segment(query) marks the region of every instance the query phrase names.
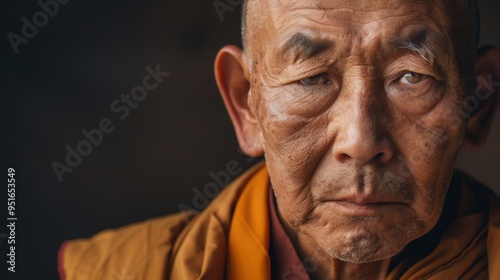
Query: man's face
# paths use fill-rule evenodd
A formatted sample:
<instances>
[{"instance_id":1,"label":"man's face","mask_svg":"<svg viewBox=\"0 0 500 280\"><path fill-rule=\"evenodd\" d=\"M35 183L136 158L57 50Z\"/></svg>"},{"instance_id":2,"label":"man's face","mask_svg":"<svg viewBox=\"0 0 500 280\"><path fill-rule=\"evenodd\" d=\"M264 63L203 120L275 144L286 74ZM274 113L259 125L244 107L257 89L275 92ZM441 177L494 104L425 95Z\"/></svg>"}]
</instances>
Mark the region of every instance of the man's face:
<instances>
[{"instance_id":1,"label":"man's face","mask_svg":"<svg viewBox=\"0 0 500 280\"><path fill-rule=\"evenodd\" d=\"M454 53L449 22L442 3L434 1L319 1L273 1L248 9L251 13L265 11L250 29L259 34L257 40L248 35L252 58L250 103L258 122L267 163L281 216L291 228L310 237L332 257L351 262L369 262L390 257L400 251L411 241L423 235L433 227L439 217L455 161L463 136L465 124L460 112L464 91Z\"/></svg>"}]
</instances>

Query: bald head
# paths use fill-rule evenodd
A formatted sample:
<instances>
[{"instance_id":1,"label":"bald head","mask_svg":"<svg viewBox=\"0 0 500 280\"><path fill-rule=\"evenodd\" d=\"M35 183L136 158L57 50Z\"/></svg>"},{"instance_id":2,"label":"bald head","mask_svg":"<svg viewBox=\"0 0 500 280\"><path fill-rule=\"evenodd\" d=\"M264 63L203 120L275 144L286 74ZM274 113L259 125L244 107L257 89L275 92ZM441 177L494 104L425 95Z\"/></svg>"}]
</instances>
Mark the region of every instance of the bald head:
<instances>
[{"instance_id":1,"label":"bald head","mask_svg":"<svg viewBox=\"0 0 500 280\"><path fill-rule=\"evenodd\" d=\"M480 31L480 17L477 0L452 0L450 1L444 1L449 5L455 6L456 10L455 17L451 20L467 23L467 30L460 30L459 32L467 31L473 46L473 51L476 50L479 43ZM254 21L260 22L261 20L257 19L253 14L262 11L259 8L259 3L266 0L243 0L242 5L242 19L241 32L243 48L247 50L251 43L251 38L247 35L252 32L251 25ZM459 5L451 5L456 3Z\"/></svg>"}]
</instances>

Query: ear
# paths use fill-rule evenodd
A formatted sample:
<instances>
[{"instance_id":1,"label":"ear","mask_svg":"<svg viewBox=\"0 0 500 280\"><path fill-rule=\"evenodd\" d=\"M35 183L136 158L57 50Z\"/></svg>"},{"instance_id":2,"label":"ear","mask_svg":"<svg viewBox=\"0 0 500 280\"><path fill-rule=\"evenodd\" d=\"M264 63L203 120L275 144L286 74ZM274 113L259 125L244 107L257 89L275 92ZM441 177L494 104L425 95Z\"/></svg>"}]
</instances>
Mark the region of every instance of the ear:
<instances>
[{"instance_id":1,"label":"ear","mask_svg":"<svg viewBox=\"0 0 500 280\"><path fill-rule=\"evenodd\" d=\"M500 101L500 51L497 47L488 46L480 49L475 63L476 77L476 86L474 96L479 105L477 109L471 115L467 125L465 137L463 143L463 148L468 149L477 149L486 141L497 109L498 109Z\"/></svg>"},{"instance_id":2,"label":"ear","mask_svg":"<svg viewBox=\"0 0 500 280\"><path fill-rule=\"evenodd\" d=\"M251 104L251 95L249 77L249 69L242 50L235 46L225 46L219 52L216 58L214 67L215 73L215 78L226 108L233 124L240 147L248 156L257 157L263 155L263 140L261 132Z\"/></svg>"}]
</instances>

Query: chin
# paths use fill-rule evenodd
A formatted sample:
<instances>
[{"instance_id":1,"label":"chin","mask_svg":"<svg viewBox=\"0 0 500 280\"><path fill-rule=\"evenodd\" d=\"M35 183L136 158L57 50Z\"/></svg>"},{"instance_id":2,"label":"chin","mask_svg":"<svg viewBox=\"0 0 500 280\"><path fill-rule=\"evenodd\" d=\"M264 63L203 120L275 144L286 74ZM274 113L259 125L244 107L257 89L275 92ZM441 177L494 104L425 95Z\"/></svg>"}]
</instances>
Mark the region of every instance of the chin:
<instances>
[{"instance_id":1,"label":"chin","mask_svg":"<svg viewBox=\"0 0 500 280\"><path fill-rule=\"evenodd\" d=\"M343 242L334 242L334 244L323 244L322 247L331 257L347 262L358 263L368 263L390 258L400 252L408 243L401 240L385 240L377 235L369 233L364 233L362 234L354 234L347 236ZM323 247L327 245L327 249Z\"/></svg>"},{"instance_id":2,"label":"chin","mask_svg":"<svg viewBox=\"0 0 500 280\"><path fill-rule=\"evenodd\" d=\"M328 254L332 257L346 262L359 263L368 263L390 258L402 251L410 242L416 239L425 233L420 225L414 224L408 224L403 227L397 228L393 226L387 227L378 227L375 225L355 228L334 230L333 233L323 236L317 235L313 238L320 247Z\"/></svg>"}]
</instances>

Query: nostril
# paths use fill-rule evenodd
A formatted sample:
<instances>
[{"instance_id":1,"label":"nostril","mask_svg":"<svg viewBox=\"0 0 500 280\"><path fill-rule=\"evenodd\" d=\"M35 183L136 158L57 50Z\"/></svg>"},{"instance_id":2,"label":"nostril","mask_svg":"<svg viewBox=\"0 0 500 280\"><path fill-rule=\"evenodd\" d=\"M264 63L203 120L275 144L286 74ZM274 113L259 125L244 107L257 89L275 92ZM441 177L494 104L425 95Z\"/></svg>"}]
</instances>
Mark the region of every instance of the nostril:
<instances>
[{"instance_id":1,"label":"nostril","mask_svg":"<svg viewBox=\"0 0 500 280\"><path fill-rule=\"evenodd\" d=\"M381 162L385 162L389 161L392 156L392 152L389 150L387 151L383 151L378 153L374 158L375 161Z\"/></svg>"},{"instance_id":2,"label":"nostril","mask_svg":"<svg viewBox=\"0 0 500 280\"><path fill-rule=\"evenodd\" d=\"M338 161L343 163L349 160L350 159L352 158L347 154L343 153L342 153L338 155Z\"/></svg>"},{"instance_id":3,"label":"nostril","mask_svg":"<svg viewBox=\"0 0 500 280\"><path fill-rule=\"evenodd\" d=\"M378 163L380 164L387 163L392 159L393 153L391 149L389 148L378 147L379 151L376 152L372 150L364 149L361 147L351 147L348 149L345 147L335 147L334 150L334 154L337 161L341 163L347 163L352 160L362 163ZM372 148L377 148L376 146Z\"/></svg>"},{"instance_id":4,"label":"nostril","mask_svg":"<svg viewBox=\"0 0 500 280\"><path fill-rule=\"evenodd\" d=\"M347 163L353 160L358 163L364 164L373 163L384 164L390 162L394 152L394 146L389 136L385 134L373 124L370 125L357 123L357 124L349 126L340 131L332 144L331 151L334 157L338 162Z\"/></svg>"},{"instance_id":5,"label":"nostril","mask_svg":"<svg viewBox=\"0 0 500 280\"><path fill-rule=\"evenodd\" d=\"M384 152L381 152L377 154L374 158L377 160L383 160L384 155L385 156Z\"/></svg>"}]
</instances>

